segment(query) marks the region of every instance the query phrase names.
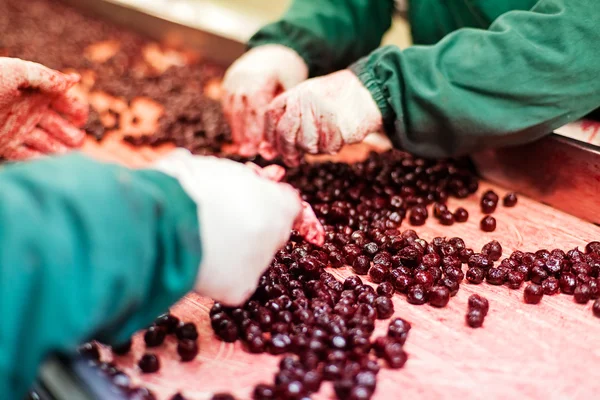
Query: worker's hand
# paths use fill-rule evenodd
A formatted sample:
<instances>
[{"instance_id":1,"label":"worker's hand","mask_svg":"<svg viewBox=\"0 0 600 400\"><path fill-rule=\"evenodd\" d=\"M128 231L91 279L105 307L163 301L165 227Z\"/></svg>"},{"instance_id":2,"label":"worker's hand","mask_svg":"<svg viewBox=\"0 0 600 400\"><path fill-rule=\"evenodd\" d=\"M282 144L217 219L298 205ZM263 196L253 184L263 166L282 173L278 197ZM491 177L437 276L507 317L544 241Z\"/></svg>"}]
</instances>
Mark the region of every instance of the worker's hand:
<instances>
[{"instance_id":1,"label":"worker's hand","mask_svg":"<svg viewBox=\"0 0 600 400\"><path fill-rule=\"evenodd\" d=\"M269 159L280 153L287 165L295 166L300 162L303 153L316 154L322 153L331 154L339 151L343 145L360 142L369 134L382 130L382 115L371 95L354 73L348 70L343 70L322 77L311 79L280 95L271 102L266 113L266 143L261 144L261 154Z\"/></svg>"},{"instance_id":2,"label":"worker's hand","mask_svg":"<svg viewBox=\"0 0 600 400\"><path fill-rule=\"evenodd\" d=\"M308 67L302 58L294 51L287 47L280 45L263 45L250 50L232 64L225 74L223 85L224 93L222 101L224 112L230 124L234 144L238 145L238 153L244 156L256 156L259 144L263 141L264 127L264 114L268 105L277 95L307 79L308 75Z\"/></svg>"},{"instance_id":3,"label":"worker's hand","mask_svg":"<svg viewBox=\"0 0 600 400\"><path fill-rule=\"evenodd\" d=\"M297 192L287 184L273 182L258 175L252 169L233 161L211 157L192 156L187 150L178 149L157 163L155 168L177 178L186 192L198 205L198 214L202 246L202 260L195 288L197 292L229 305L237 305L246 300L255 290L261 275L265 271L277 250L284 246L289 238L293 223L301 212L301 201Z\"/></svg>"},{"instance_id":4,"label":"worker's hand","mask_svg":"<svg viewBox=\"0 0 600 400\"><path fill-rule=\"evenodd\" d=\"M35 63L13 58L0 57L0 157L12 160L25 159L51 153L63 153L71 148L80 147L86 135L75 126L81 126L87 121L88 107L67 93L70 88L79 81L79 76L75 74L63 74Z\"/></svg>"}]
</instances>

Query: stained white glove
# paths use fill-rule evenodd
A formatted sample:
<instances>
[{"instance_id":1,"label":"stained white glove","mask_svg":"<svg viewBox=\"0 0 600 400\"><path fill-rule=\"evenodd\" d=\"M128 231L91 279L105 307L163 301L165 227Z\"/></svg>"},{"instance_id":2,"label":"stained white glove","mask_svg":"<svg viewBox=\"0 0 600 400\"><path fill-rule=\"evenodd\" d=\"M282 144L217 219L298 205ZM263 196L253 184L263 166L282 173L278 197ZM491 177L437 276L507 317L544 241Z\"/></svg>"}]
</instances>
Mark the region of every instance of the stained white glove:
<instances>
[{"instance_id":1,"label":"stained white glove","mask_svg":"<svg viewBox=\"0 0 600 400\"><path fill-rule=\"evenodd\" d=\"M197 292L228 305L237 305L246 300L254 291L262 274L266 269L275 254L288 240L292 226L301 211L301 201L297 192L287 184L273 182L260 176L246 166L229 160L212 157L193 156L187 150L177 149L157 163L154 168L178 179L184 190L198 205L198 214L202 247L202 259L195 287Z\"/></svg>"},{"instance_id":2,"label":"stained white glove","mask_svg":"<svg viewBox=\"0 0 600 400\"><path fill-rule=\"evenodd\" d=\"M325 76L308 80L275 98L269 106L265 116L266 142L261 147L261 154L270 158L279 153L288 165L294 166L299 163L304 153L315 154L332 154L340 150L343 145L360 142L369 134L382 130L382 115L371 95L355 74L348 70L343 70Z\"/></svg>"},{"instance_id":3,"label":"stained white glove","mask_svg":"<svg viewBox=\"0 0 600 400\"><path fill-rule=\"evenodd\" d=\"M308 78L308 67L302 58L294 51L287 47L280 45L263 45L250 50L231 65L225 75L223 82L224 95L222 99L223 109L231 127L233 142L239 146L238 153L244 156L254 156L257 152L259 144L263 141L264 127L264 114L269 103L280 93L291 88Z\"/></svg>"},{"instance_id":4,"label":"stained white glove","mask_svg":"<svg viewBox=\"0 0 600 400\"><path fill-rule=\"evenodd\" d=\"M88 114L88 106L70 95L67 91L79 81L79 76L74 74L63 74L39 64L15 58L0 57L0 157L12 160L26 159L52 153L62 153L82 145L86 133L76 128L86 122Z\"/></svg>"}]
</instances>

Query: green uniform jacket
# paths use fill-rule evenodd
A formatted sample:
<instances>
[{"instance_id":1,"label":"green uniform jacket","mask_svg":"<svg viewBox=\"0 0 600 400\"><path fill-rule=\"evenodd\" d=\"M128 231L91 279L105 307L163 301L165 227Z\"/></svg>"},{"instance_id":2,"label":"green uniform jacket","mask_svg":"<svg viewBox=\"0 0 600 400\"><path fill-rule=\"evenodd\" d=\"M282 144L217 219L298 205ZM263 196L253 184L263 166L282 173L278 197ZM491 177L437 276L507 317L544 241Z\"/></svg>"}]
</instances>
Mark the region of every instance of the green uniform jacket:
<instances>
[{"instance_id":1,"label":"green uniform jacket","mask_svg":"<svg viewBox=\"0 0 600 400\"><path fill-rule=\"evenodd\" d=\"M0 399L23 399L43 358L53 351L72 352L81 341L96 338L108 343L124 341L136 330L144 327L192 288L200 262L201 254L196 204L187 196L176 180L160 172L147 170L136 171L113 165L102 164L77 154L69 156L9 166L0 171L0 311L2 318L0 332Z\"/></svg>"},{"instance_id":2,"label":"green uniform jacket","mask_svg":"<svg viewBox=\"0 0 600 400\"><path fill-rule=\"evenodd\" d=\"M404 51L392 45L376 49L391 23L394 2L389 0L296 0L282 19L261 29L248 43L252 47L269 43L283 44L297 51L308 64L313 76L344 68L353 62L352 69L369 90L381 110L387 130L395 144L419 155L434 157L465 154L487 147L511 145L534 140L571 121L578 119L600 106L600 28L598 24L599 0L417 0L408 3L414 45Z\"/></svg>"}]
</instances>

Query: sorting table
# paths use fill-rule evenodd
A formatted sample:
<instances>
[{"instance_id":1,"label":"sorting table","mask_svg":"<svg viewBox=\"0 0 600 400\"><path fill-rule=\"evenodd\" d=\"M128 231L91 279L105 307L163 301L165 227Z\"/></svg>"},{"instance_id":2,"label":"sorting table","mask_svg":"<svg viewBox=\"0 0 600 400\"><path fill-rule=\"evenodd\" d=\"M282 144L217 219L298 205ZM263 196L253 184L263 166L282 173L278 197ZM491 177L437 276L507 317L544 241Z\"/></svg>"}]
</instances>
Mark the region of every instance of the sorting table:
<instances>
[{"instance_id":1,"label":"sorting table","mask_svg":"<svg viewBox=\"0 0 600 400\"><path fill-rule=\"evenodd\" d=\"M571 295L545 296L539 305L523 304L521 290L510 290L504 286L474 285L463 283L459 292L445 308L437 309L427 305L417 306L408 304L403 296L394 295L395 314L411 322L413 327L405 346L410 358L404 368L399 370L381 369L375 399L547 399L595 399L600 388L600 319L593 317L590 303L583 305L575 304ZM160 356L161 368L158 373L141 375L135 363L145 351L142 336L136 335L131 353L113 360L132 377L135 383L147 386L163 400L180 391L191 399L209 399L214 392L229 392L241 399L250 399L253 388L259 382L272 383L281 356L255 355L245 352L239 342L234 344L220 342L213 334L208 315L212 301L191 292L172 308L171 312L183 320L196 322L199 330L200 354L193 362L183 363L178 360L175 338L169 337L161 347L151 350ZM515 208L499 207L494 215L498 223L496 232L483 233L478 226L482 216L478 206L481 191L493 189L502 196L507 190L481 180L479 194L462 200L449 199L450 210L461 205L470 212L469 222L446 227L431 217L424 226L414 228L420 236L428 241L437 236L459 236L477 252L486 242L496 239L503 245L503 257L518 249L525 251L559 248L567 250L600 238L599 227L522 196ZM122 142L117 135L112 135L99 145L90 138L84 147L86 153L103 160L119 162L140 168L170 150L170 144L155 149L147 147L135 148ZM481 329L472 329L464 325L468 298L473 292L488 297L490 310ZM345 159L357 159L366 152L364 147L357 146L341 155ZM314 399L334 398L332 386L326 383ZM352 273L348 268L329 271L341 279ZM388 321L378 321L374 335L384 334ZM110 351L103 349L103 360L110 360ZM400 229L410 229L406 220Z\"/></svg>"}]
</instances>

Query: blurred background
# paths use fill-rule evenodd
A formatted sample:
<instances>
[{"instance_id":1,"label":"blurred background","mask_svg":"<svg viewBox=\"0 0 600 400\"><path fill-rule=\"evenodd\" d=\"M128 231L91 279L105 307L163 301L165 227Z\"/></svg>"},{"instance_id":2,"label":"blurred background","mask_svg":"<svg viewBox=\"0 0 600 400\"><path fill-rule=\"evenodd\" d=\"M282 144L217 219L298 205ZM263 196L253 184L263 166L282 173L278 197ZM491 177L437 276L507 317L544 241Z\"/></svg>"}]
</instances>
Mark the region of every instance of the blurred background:
<instances>
[{"instance_id":1,"label":"blurred background","mask_svg":"<svg viewBox=\"0 0 600 400\"><path fill-rule=\"evenodd\" d=\"M175 21L193 26L199 24L225 36L245 42L252 34L265 24L279 18L291 4L291 0L150 0L111 0L115 2L131 5L158 13ZM394 44L403 48L409 46L411 42L409 25L399 12L394 18L392 28L384 38L383 44Z\"/></svg>"}]
</instances>

